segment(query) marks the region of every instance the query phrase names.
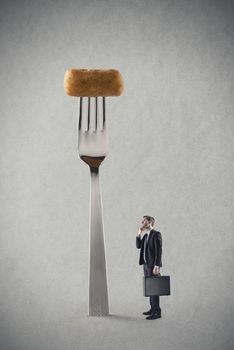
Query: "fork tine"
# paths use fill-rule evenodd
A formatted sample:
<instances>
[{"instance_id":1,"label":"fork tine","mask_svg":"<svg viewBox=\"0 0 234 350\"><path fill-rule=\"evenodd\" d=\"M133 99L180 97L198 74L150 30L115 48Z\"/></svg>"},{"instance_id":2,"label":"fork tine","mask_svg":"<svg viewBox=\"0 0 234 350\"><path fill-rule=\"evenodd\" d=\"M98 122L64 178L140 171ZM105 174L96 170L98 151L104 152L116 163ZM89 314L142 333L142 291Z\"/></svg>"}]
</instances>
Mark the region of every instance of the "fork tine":
<instances>
[{"instance_id":1,"label":"fork tine","mask_svg":"<svg viewBox=\"0 0 234 350\"><path fill-rule=\"evenodd\" d=\"M80 97L80 101L79 112L79 123L78 130L80 131L81 130L82 122L82 97Z\"/></svg>"},{"instance_id":2,"label":"fork tine","mask_svg":"<svg viewBox=\"0 0 234 350\"><path fill-rule=\"evenodd\" d=\"M103 131L106 127L106 114L105 101L105 97L103 97Z\"/></svg>"},{"instance_id":3,"label":"fork tine","mask_svg":"<svg viewBox=\"0 0 234 350\"><path fill-rule=\"evenodd\" d=\"M97 131L97 125L98 111L98 97L95 97L95 131Z\"/></svg>"},{"instance_id":4,"label":"fork tine","mask_svg":"<svg viewBox=\"0 0 234 350\"><path fill-rule=\"evenodd\" d=\"M88 118L87 131L89 131L90 125L90 97L88 97Z\"/></svg>"}]
</instances>

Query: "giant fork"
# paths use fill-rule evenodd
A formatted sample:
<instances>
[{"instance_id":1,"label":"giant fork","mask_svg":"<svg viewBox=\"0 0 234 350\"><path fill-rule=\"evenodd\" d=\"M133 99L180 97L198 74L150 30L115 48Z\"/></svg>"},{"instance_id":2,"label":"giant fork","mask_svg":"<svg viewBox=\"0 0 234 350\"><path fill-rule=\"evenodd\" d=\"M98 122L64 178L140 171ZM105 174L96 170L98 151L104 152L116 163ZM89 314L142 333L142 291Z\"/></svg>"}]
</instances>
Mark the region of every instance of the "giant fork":
<instances>
[{"instance_id":1,"label":"giant fork","mask_svg":"<svg viewBox=\"0 0 234 350\"><path fill-rule=\"evenodd\" d=\"M90 261L89 270L89 305L88 316L103 316L108 315L109 311L106 267L105 252L104 236L102 212L102 205L99 178L99 169L100 165L107 155L107 138L105 114L105 97L102 97L102 112L99 113L98 97L95 97L95 106L91 105L91 99L89 96L87 100L88 105L87 112L87 116L83 116L83 98L80 97L78 131L78 150L80 158L89 165L91 178L90 212L90 252L89 257ZM91 120L92 118L96 120Z\"/></svg>"},{"instance_id":2,"label":"giant fork","mask_svg":"<svg viewBox=\"0 0 234 350\"><path fill-rule=\"evenodd\" d=\"M88 312L89 316L106 316L109 312L105 252L102 212L102 207L99 180L99 169L100 165L107 155L107 137L105 113L105 96L120 96L123 91L123 79L119 71L115 69L75 69L73 68L66 71L64 78L64 90L70 96L80 97L78 131L78 151L81 159L89 165L91 178L90 220L90 247L89 292L89 308ZM87 99L84 102L83 97Z\"/></svg>"}]
</instances>

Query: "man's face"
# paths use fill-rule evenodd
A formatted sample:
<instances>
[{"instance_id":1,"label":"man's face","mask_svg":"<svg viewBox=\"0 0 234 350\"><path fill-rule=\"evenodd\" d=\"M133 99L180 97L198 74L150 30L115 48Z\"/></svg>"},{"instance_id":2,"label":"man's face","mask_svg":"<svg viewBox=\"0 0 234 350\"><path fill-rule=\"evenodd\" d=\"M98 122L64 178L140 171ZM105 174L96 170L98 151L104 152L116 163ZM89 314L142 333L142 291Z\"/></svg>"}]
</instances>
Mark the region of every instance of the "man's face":
<instances>
[{"instance_id":1,"label":"man's face","mask_svg":"<svg viewBox=\"0 0 234 350\"><path fill-rule=\"evenodd\" d=\"M149 221L145 218L143 218L142 223L142 227L146 229L150 228L151 226L151 222Z\"/></svg>"}]
</instances>

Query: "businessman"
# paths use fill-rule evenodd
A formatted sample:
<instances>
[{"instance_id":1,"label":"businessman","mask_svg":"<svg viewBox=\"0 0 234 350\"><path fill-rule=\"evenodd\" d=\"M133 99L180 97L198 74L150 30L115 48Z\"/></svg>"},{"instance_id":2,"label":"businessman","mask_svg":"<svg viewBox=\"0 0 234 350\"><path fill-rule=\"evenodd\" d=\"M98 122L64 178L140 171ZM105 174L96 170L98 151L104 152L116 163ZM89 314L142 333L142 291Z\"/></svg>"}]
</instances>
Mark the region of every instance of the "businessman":
<instances>
[{"instance_id":1,"label":"businessman","mask_svg":"<svg viewBox=\"0 0 234 350\"><path fill-rule=\"evenodd\" d=\"M162 238L161 233L153 229L154 223L155 221L153 217L146 215L143 218L141 227L139 229L136 239L136 246L140 251L139 265L143 265L144 276L160 275L160 267L162 267ZM159 296L150 296L150 309L142 314L147 315L146 320L152 320L161 318L161 310L160 305Z\"/></svg>"}]
</instances>

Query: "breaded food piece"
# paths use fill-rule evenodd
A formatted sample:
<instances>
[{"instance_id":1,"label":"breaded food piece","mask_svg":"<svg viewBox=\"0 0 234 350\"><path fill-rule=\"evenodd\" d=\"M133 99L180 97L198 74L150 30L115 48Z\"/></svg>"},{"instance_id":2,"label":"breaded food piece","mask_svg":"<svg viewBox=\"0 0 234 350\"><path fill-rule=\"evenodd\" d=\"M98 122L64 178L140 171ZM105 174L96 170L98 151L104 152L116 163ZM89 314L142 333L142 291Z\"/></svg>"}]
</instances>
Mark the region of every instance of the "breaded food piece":
<instances>
[{"instance_id":1,"label":"breaded food piece","mask_svg":"<svg viewBox=\"0 0 234 350\"><path fill-rule=\"evenodd\" d=\"M122 94L123 90L123 80L121 75L118 70L112 69L105 70L97 69L70 69L66 71L64 79L64 89L67 94L71 96L89 97L104 96L118 96Z\"/></svg>"}]
</instances>

